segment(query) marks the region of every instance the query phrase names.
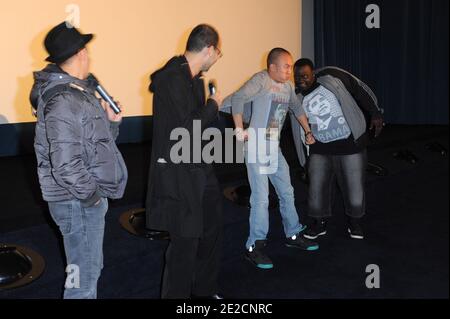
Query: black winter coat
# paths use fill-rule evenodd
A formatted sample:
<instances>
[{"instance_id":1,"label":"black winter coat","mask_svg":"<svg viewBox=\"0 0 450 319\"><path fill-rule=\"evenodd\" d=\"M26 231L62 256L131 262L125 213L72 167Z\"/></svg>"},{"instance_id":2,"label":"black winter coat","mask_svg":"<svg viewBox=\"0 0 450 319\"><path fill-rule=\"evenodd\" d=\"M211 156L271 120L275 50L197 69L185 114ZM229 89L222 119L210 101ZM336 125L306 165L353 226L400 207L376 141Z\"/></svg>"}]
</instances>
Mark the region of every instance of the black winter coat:
<instances>
[{"instance_id":1,"label":"black winter coat","mask_svg":"<svg viewBox=\"0 0 450 319\"><path fill-rule=\"evenodd\" d=\"M115 144L115 140L119 133L119 123L110 123L99 101L95 96L95 90L89 81L76 79L67 74L54 64L50 64L42 71L34 73L35 81L30 97L32 105L37 111L37 120L34 146L37 159L39 180L44 200L53 202L77 199L81 201L82 205L87 207L92 205L102 197L117 199L123 197L128 177L127 168L120 152ZM54 94L50 94L46 102L44 97L53 91L56 90Z\"/></svg>"},{"instance_id":2,"label":"black winter coat","mask_svg":"<svg viewBox=\"0 0 450 319\"><path fill-rule=\"evenodd\" d=\"M211 99L205 100L205 89L203 81L199 76L192 77L189 65L184 55L173 58L161 69L152 74L151 79L150 91L153 92L153 127L152 150L146 205L147 217L147 228L168 231L172 234L185 237L201 237L203 230L202 195L205 184L204 175L200 171L208 169L208 164L202 163L192 163L192 140L194 125L194 120L200 120L202 131L210 125L217 117L217 103ZM173 130L179 128L184 128L189 132L191 139L190 148L191 154L189 163L175 163L171 160L170 153L173 146L180 141L170 141L170 135Z\"/></svg>"}]
</instances>

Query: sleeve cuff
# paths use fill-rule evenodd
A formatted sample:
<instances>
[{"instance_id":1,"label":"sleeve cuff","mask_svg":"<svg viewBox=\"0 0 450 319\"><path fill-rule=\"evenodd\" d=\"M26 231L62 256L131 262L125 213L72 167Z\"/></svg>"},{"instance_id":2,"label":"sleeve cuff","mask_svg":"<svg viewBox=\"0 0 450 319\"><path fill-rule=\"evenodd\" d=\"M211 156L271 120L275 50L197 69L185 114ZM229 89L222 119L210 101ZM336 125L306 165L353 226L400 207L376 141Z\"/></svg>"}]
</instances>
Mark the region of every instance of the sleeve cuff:
<instances>
[{"instance_id":1,"label":"sleeve cuff","mask_svg":"<svg viewBox=\"0 0 450 319\"><path fill-rule=\"evenodd\" d=\"M218 106L217 102L213 99L211 99L211 98L207 100L207 104L208 114L212 116L213 118L218 112Z\"/></svg>"},{"instance_id":2,"label":"sleeve cuff","mask_svg":"<svg viewBox=\"0 0 450 319\"><path fill-rule=\"evenodd\" d=\"M118 128L120 125L122 121L122 120L116 122L112 121L109 121L110 123L111 128Z\"/></svg>"}]
</instances>

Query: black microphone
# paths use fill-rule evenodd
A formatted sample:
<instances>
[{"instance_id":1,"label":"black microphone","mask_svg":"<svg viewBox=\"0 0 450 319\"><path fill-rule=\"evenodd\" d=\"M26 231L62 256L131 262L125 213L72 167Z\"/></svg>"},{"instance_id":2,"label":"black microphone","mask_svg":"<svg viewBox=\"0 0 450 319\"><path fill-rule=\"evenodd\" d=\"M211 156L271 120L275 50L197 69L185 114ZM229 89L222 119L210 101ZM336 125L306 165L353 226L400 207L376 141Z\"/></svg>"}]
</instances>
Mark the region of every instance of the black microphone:
<instances>
[{"instance_id":1,"label":"black microphone","mask_svg":"<svg viewBox=\"0 0 450 319\"><path fill-rule=\"evenodd\" d=\"M102 98L104 100L108 103L114 112L115 114L119 114L121 111L120 109L115 102L108 93L100 84L97 78L92 74L90 74L88 79L93 83L96 89L96 90Z\"/></svg>"},{"instance_id":2,"label":"black microphone","mask_svg":"<svg viewBox=\"0 0 450 319\"><path fill-rule=\"evenodd\" d=\"M208 84L209 91L210 95L215 95L216 91L216 85L214 81L212 80L210 80Z\"/></svg>"}]
</instances>

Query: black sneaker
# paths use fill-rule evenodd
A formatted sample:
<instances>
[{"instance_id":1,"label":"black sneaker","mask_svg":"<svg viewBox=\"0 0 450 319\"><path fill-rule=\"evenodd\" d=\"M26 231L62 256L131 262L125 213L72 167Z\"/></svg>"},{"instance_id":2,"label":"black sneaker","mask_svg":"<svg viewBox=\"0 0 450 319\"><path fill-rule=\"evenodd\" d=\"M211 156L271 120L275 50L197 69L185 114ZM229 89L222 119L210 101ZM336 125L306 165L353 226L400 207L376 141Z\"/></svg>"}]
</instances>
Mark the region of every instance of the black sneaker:
<instances>
[{"instance_id":1,"label":"black sneaker","mask_svg":"<svg viewBox=\"0 0 450 319\"><path fill-rule=\"evenodd\" d=\"M352 218L351 218L349 222L348 231L350 235L351 238L356 239L364 239L364 234L361 226L358 219Z\"/></svg>"},{"instance_id":2,"label":"black sneaker","mask_svg":"<svg viewBox=\"0 0 450 319\"><path fill-rule=\"evenodd\" d=\"M315 239L327 233L326 227L327 223L324 219L314 219L314 221L311 225L311 226L307 228L303 236L306 238L311 239Z\"/></svg>"},{"instance_id":3,"label":"black sneaker","mask_svg":"<svg viewBox=\"0 0 450 319\"><path fill-rule=\"evenodd\" d=\"M309 251L314 251L319 249L319 245L316 243L307 239L300 235L300 233L291 237L287 238L285 245L288 247L292 248L296 248Z\"/></svg>"},{"instance_id":4,"label":"black sneaker","mask_svg":"<svg viewBox=\"0 0 450 319\"><path fill-rule=\"evenodd\" d=\"M269 257L263 252L264 249L266 245L266 241L262 240L257 240L253 246L249 248L246 252L246 259L248 260L257 267L261 269L271 269L273 268L273 264Z\"/></svg>"}]
</instances>

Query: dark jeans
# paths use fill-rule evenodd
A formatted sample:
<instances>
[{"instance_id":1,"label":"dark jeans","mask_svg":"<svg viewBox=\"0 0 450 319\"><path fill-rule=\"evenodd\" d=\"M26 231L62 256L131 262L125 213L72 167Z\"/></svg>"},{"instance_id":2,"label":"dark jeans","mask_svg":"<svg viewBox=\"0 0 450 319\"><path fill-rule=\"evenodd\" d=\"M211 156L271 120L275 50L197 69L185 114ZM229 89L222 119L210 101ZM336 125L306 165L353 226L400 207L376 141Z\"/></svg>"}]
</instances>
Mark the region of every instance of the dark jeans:
<instances>
[{"instance_id":1,"label":"dark jeans","mask_svg":"<svg viewBox=\"0 0 450 319\"><path fill-rule=\"evenodd\" d=\"M310 182L308 196L308 213L310 217L317 218L323 218L332 216L331 208L334 195L336 179L343 196L345 208L345 212L349 217L360 218L365 214L365 193L364 189L367 158L366 151L355 154L349 155L329 155L313 154L309 157L308 168L308 175Z\"/></svg>"},{"instance_id":2,"label":"dark jeans","mask_svg":"<svg viewBox=\"0 0 450 319\"><path fill-rule=\"evenodd\" d=\"M64 293L64 299L97 299L97 283L103 267L103 243L105 224L105 216L108 209L108 199L102 198L99 204L86 208L82 207L80 201L74 200L48 203L51 216L58 226L63 236L64 246L68 268L76 267L80 271L75 273L78 277L74 282L79 282L79 285L72 286L70 276L67 277Z\"/></svg>"},{"instance_id":3,"label":"dark jeans","mask_svg":"<svg viewBox=\"0 0 450 319\"><path fill-rule=\"evenodd\" d=\"M163 299L188 299L191 295L202 296L209 296L218 292L218 276L220 265L220 253L222 246L222 194L216 177L213 170L208 170L207 182L204 190L202 203L203 209L203 236L200 238L193 238L181 237L171 234L171 240L166 253L166 262L161 295Z\"/></svg>"}]
</instances>

